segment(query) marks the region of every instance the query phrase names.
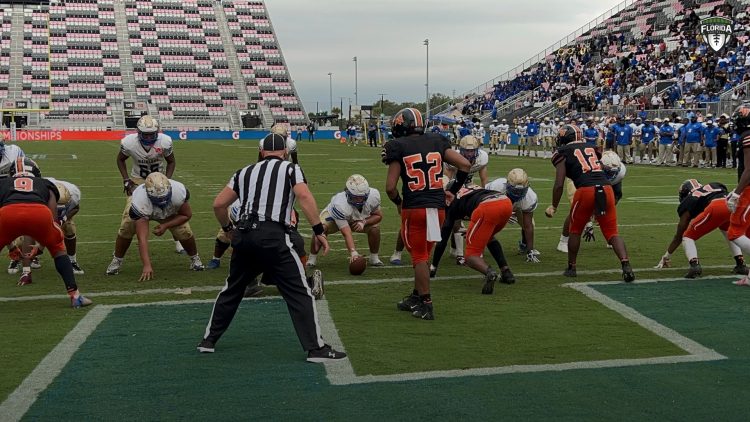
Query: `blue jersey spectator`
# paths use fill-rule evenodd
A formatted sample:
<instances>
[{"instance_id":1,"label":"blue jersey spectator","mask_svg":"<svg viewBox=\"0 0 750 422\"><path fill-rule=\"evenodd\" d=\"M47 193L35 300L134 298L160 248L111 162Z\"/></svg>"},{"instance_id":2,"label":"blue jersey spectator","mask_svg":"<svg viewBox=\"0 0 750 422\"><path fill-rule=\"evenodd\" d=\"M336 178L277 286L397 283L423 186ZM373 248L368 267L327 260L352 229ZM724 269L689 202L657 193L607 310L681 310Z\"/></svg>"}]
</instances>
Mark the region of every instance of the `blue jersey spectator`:
<instances>
[{"instance_id":1,"label":"blue jersey spectator","mask_svg":"<svg viewBox=\"0 0 750 422\"><path fill-rule=\"evenodd\" d=\"M622 146L626 145L630 145L632 138L632 129L629 125L622 122L618 118L618 123L612 126L612 130L614 133L614 137L616 144Z\"/></svg>"},{"instance_id":2,"label":"blue jersey spectator","mask_svg":"<svg viewBox=\"0 0 750 422\"><path fill-rule=\"evenodd\" d=\"M657 128L650 122L652 121L647 120L644 125L642 129L642 137L641 139L643 144L648 144L655 139Z\"/></svg>"},{"instance_id":3,"label":"blue jersey spectator","mask_svg":"<svg viewBox=\"0 0 750 422\"><path fill-rule=\"evenodd\" d=\"M709 120L705 129L704 130L704 143L707 148L714 148L717 146L717 142L720 135L724 134L723 129L717 126L714 126L712 121Z\"/></svg>"},{"instance_id":4,"label":"blue jersey spectator","mask_svg":"<svg viewBox=\"0 0 750 422\"><path fill-rule=\"evenodd\" d=\"M673 137L675 132L674 128L670 125L668 120L665 120L663 124L659 128L659 137L660 135L659 144L663 145L673 144Z\"/></svg>"},{"instance_id":5,"label":"blue jersey spectator","mask_svg":"<svg viewBox=\"0 0 750 422\"><path fill-rule=\"evenodd\" d=\"M683 134L686 143L700 143L703 139L704 125L696 121L692 121L682 127Z\"/></svg>"}]
</instances>

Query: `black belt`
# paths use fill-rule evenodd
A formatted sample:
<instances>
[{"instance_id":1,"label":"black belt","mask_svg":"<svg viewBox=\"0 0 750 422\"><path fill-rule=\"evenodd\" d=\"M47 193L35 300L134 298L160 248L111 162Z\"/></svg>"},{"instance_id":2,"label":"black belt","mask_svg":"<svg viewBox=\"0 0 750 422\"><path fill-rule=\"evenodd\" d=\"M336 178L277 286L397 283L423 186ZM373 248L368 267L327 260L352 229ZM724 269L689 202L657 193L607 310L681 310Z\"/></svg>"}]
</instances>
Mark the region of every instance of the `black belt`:
<instances>
[{"instance_id":1,"label":"black belt","mask_svg":"<svg viewBox=\"0 0 750 422\"><path fill-rule=\"evenodd\" d=\"M257 215L242 215L238 220L235 227L241 232L245 233L263 228L278 229L287 232L291 229L284 223L272 221L260 221Z\"/></svg>"}]
</instances>

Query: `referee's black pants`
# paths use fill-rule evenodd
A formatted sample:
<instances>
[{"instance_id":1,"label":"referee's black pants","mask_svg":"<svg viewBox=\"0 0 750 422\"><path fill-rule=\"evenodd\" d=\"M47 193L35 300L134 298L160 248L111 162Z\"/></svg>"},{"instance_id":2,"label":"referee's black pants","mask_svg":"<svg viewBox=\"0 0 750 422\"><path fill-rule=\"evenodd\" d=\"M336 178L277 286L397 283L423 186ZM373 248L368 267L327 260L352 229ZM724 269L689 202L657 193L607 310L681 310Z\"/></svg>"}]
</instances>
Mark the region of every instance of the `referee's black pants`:
<instances>
[{"instance_id":1,"label":"referee's black pants","mask_svg":"<svg viewBox=\"0 0 750 422\"><path fill-rule=\"evenodd\" d=\"M245 289L260 273L264 273L264 279L275 285L285 300L296 332L304 350L316 349L324 345L320 330L314 297L306 280L304 268L295 249L285 226L277 223L258 222L256 229L245 231L236 231L232 239L233 252L231 257L229 273L225 285L217 297L204 338L216 343L229 326L242 300Z\"/></svg>"}]
</instances>

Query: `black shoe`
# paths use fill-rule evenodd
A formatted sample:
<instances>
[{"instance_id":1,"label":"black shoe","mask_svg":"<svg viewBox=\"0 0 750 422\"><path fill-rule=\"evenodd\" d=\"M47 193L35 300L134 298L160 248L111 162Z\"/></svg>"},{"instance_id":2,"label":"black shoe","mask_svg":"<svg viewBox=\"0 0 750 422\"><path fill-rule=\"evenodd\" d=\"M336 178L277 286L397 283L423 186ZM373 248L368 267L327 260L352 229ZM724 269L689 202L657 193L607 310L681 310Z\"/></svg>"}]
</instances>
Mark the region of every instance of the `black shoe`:
<instances>
[{"instance_id":1,"label":"black shoe","mask_svg":"<svg viewBox=\"0 0 750 422\"><path fill-rule=\"evenodd\" d=\"M248 285L243 295L243 296L247 298L251 297L255 297L259 296L263 294L263 287L258 283L254 283L256 284Z\"/></svg>"},{"instance_id":2,"label":"black shoe","mask_svg":"<svg viewBox=\"0 0 750 422\"><path fill-rule=\"evenodd\" d=\"M624 261L622 264L622 272L623 280L627 283L629 283L635 280L635 275L629 262L630 261Z\"/></svg>"},{"instance_id":3,"label":"black shoe","mask_svg":"<svg viewBox=\"0 0 750 422\"><path fill-rule=\"evenodd\" d=\"M572 266L569 265L567 269L564 271L563 275L566 277L577 277L577 275L576 268Z\"/></svg>"},{"instance_id":4,"label":"black shoe","mask_svg":"<svg viewBox=\"0 0 750 422\"><path fill-rule=\"evenodd\" d=\"M516 280L512 272L509 268L505 268L507 269L501 270L501 277L500 282L504 284L509 284L507 285L513 284L517 281Z\"/></svg>"},{"instance_id":5,"label":"black shoe","mask_svg":"<svg viewBox=\"0 0 750 422\"><path fill-rule=\"evenodd\" d=\"M500 276L493 270L489 268L488 269L485 275L484 282L481 293L488 295L493 293L494 289L494 285Z\"/></svg>"},{"instance_id":6,"label":"black shoe","mask_svg":"<svg viewBox=\"0 0 750 422\"><path fill-rule=\"evenodd\" d=\"M203 339L199 344L196 349L201 353L214 353L215 349L215 344L207 339Z\"/></svg>"},{"instance_id":7,"label":"black shoe","mask_svg":"<svg viewBox=\"0 0 750 422\"><path fill-rule=\"evenodd\" d=\"M404 297L401 301L397 303L397 307L399 310L411 312L421 303L419 296L413 295L409 295Z\"/></svg>"},{"instance_id":8,"label":"black shoe","mask_svg":"<svg viewBox=\"0 0 750 422\"><path fill-rule=\"evenodd\" d=\"M432 302L426 303L420 301L420 302L415 308L412 313L412 316L425 320L434 320L434 315L433 306Z\"/></svg>"},{"instance_id":9,"label":"black shoe","mask_svg":"<svg viewBox=\"0 0 750 422\"><path fill-rule=\"evenodd\" d=\"M696 261L692 261L689 263L690 267L689 270L685 276L685 278L692 279L698 278L702 274L702 270L701 266L697 260Z\"/></svg>"},{"instance_id":10,"label":"black shoe","mask_svg":"<svg viewBox=\"0 0 750 422\"><path fill-rule=\"evenodd\" d=\"M743 264L739 265L736 265L733 269L733 274L743 275L747 275L749 270L747 266Z\"/></svg>"},{"instance_id":11,"label":"black shoe","mask_svg":"<svg viewBox=\"0 0 750 422\"><path fill-rule=\"evenodd\" d=\"M317 349L313 349L308 351L307 362L318 363L323 363L328 361L344 359L347 357L346 353L337 351L327 344L322 347Z\"/></svg>"}]
</instances>

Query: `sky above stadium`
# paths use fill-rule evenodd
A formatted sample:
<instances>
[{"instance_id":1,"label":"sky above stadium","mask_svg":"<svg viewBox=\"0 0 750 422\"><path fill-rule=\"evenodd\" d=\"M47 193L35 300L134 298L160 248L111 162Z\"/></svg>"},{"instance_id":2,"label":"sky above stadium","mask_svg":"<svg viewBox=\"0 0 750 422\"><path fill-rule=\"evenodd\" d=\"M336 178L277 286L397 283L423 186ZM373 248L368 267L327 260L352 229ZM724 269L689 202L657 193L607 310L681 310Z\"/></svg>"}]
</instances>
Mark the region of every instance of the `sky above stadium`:
<instances>
[{"instance_id":1,"label":"sky above stadium","mask_svg":"<svg viewBox=\"0 0 750 422\"><path fill-rule=\"evenodd\" d=\"M293 80L307 112L329 110L330 102L328 72L332 73L333 106L337 107L343 102L345 111L355 100L355 64L352 57L357 56L358 104L373 104L380 100L380 93L388 94L384 98L395 102L424 101L425 93L427 47L422 42L429 38L429 88L431 93L454 94L459 95L517 66L619 3L614 0L599 1L595 0L468 0L464 1L424 0L399 1L391 0L266 0L266 5Z\"/></svg>"}]
</instances>

